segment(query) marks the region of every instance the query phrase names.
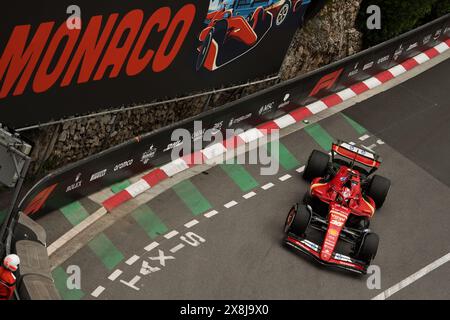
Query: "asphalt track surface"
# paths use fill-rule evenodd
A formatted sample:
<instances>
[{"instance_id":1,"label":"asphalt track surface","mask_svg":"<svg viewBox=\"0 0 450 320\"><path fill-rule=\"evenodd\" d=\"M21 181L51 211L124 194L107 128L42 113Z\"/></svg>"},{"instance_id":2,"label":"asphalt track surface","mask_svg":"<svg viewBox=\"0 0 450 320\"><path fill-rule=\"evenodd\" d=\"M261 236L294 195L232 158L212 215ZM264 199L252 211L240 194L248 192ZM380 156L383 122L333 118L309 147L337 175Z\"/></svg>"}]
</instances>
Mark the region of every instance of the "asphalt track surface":
<instances>
[{"instance_id":1,"label":"asphalt track surface","mask_svg":"<svg viewBox=\"0 0 450 320\"><path fill-rule=\"evenodd\" d=\"M450 213L450 102L448 98L450 87L450 60L446 60L412 79L310 126L281 138L280 170L276 176L261 176L259 165L217 166L173 187L154 199L142 205L107 229L52 272L63 299L370 299L434 261L450 252ZM391 179L392 187L386 203L373 219L371 228L380 235L380 247L374 263L381 269L381 289L368 290L366 283L367 276L360 276L325 268L308 258L282 247L283 227L287 212L294 203L299 201L309 186L296 170L303 167L312 149L328 150L333 139L342 139L372 148L383 157L383 163L379 173ZM449 264L445 264L394 295L390 299L450 299ZM64 272L71 264L81 267L82 290L68 290L64 287L67 276ZM363 142L359 139L368 136Z\"/></svg>"}]
</instances>

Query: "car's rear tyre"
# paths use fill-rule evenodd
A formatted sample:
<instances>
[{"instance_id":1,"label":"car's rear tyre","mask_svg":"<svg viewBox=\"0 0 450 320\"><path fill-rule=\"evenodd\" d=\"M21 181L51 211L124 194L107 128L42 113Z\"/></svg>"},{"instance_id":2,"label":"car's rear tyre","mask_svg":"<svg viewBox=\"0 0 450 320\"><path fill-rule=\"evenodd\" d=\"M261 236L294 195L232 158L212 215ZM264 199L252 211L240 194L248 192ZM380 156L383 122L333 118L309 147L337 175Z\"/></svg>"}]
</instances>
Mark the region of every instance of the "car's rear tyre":
<instances>
[{"instance_id":1,"label":"car's rear tyre","mask_svg":"<svg viewBox=\"0 0 450 320\"><path fill-rule=\"evenodd\" d=\"M305 233L310 223L311 217L311 212L307 208L307 207L303 205L299 205L296 210L292 208L287 217L284 229L285 233L292 233L298 236L303 236Z\"/></svg>"},{"instance_id":2,"label":"car's rear tyre","mask_svg":"<svg viewBox=\"0 0 450 320\"><path fill-rule=\"evenodd\" d=\"M368 265L374 259L377 253L379 242L379 236L375 233L368 233L364 235L359 248L356 258L359 260L366 262Z\"/></svg>"},{"instance_id":3,"label":"car's rear tyre","mask_svg":"<svg viewBox=\"0 0 450 320\"><path fill-rule=\"evenodd\" d=\"M377 208L381 208L382 207L384 203L390 188L391 184L390 180L381 176L377 175L374 175L368 185L366 194L373 199Z\"/></svg>"},{"instance_id":4,"label":"car's rear tyre","mask_svg":"<svg viewBox=\"0 0 450 320\"><path fill-rule=\"evenodd\" d=\"M329 163L329 155L315 149L311 154L308 160L303 176L308 182L318 177L322 177L326 174Z\"/></svg>"}]
</instances>

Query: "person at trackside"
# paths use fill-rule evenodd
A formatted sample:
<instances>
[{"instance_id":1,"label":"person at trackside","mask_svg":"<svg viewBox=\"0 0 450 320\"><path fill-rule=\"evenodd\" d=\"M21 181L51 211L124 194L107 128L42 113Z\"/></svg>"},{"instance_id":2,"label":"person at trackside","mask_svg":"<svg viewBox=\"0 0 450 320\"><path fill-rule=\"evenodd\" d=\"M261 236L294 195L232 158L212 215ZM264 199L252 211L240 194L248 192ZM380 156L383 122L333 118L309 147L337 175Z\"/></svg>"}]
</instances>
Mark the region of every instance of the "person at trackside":
<instances>
[{"instance_id":1,"label":"person at trackside","mask_svg":"<svg viewBox=\"0 0 450 320\"><path fill-rule=\"evenodd\" d=\"M13 296L16 285L16 278L14 272L17 270L20 263L20 259L16 254L7 255L3 261L3 265L0 268L0 300L10 300Z\"/></svg>"}]
</instances>

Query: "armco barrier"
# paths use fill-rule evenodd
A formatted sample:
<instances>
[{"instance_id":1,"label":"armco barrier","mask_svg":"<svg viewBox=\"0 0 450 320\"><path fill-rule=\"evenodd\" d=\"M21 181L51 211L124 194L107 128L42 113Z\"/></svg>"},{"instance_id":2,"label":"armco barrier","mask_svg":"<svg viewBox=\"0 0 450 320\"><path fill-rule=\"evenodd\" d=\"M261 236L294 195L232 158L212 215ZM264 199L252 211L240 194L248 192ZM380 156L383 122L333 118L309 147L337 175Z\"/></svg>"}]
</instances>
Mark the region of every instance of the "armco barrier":
<instances>
[{"instance_id":1,"label":"armco barrier","mask_svg":"<svg viewBox=\"0 0 450 320\"><path fill-rule=\"evenodd\" d=\"M60 207L70 202L93 193L118 181L151 169L170 161L171 151L178 142L170 141L173 130L183 128L192 133L192 139L202 138L202 132L194 132L194 121L201 121L204 130L213 129L223 132L228 128L246 130L273 119L277 119L296 110L315 113L326 108L327 103L335 104L340 98L336 93L350 87L353 92L360 93L371 88L374 83L380 81L374 77L393 77L386 70L402 62L405 70L418 64L416 59L421 59L421 53L427 50L429 54L433 54L435 45L449 38L450 24L450 14L401 36L303 76L279 84L273 87L176 124L136 138L130 141L65 167L45 177L33 187L21 201L20 208L27 214L43 213ZM202 148L206 147L208 142L202 142ZM309 105L309 109L300 107ZM409 59L414 56L419 56L414 59Z\"/></svg>"}]
</instances>

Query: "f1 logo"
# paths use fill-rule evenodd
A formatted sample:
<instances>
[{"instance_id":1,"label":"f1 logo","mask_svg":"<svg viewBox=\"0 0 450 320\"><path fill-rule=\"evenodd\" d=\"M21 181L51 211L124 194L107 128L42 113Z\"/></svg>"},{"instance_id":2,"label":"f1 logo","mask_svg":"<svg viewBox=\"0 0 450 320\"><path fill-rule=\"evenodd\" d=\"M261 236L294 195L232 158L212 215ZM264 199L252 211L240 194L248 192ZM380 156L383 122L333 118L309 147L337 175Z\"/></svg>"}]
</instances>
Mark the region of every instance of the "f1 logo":
<instances>
[{"instance_id":1,"label":"f1 logo","mask_svg":"<svg viewBox=\"0 0 450 320\"><path fill-rule=\"evenodd\" d=\"M331 89L334 85L340 76L343 70L343 68L322 77L316 85L312 91L309 96L316 96L321 90L326 89Z\"/></svg>"}]
</instances>

